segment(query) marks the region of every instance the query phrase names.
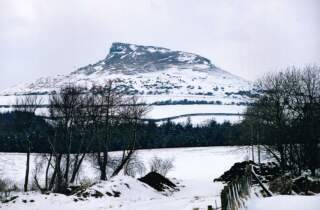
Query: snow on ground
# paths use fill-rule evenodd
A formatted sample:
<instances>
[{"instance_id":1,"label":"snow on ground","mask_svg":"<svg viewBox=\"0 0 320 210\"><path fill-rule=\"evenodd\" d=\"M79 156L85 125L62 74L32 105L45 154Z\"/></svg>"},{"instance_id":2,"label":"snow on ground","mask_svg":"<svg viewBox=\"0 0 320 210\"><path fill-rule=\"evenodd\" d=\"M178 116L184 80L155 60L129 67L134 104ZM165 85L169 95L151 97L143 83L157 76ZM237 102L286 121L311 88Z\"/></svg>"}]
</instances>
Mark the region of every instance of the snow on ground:
<instances>
[{"instance_id":1,"label":"snow on ground","mask_svg":"<svg viewBox=\"0 0 320 210\"><path fill-rule=\"evenodd\" d=\"M275 196L266 198L256 198L250 199L247 203L247 210L319 210L320 206L320 197L319 195L315 196L303 196L293 195L295 196L289 195L277 195L279 196Z\"/></svg>"},{"instance_id":2,"label":"snow on ground","mask_svg":"<svg viewBox=\"0 0 320 210\"><path fill-rule=\"evenodd\" d=\"M169 94L167 95L137 95L141 101L145 103L150 104L157 102L168 101L168 100L177 101L181 101L186 99L190 101L201 101L214 102L218 100L219 100L225 104L230 104L234 103L243 102L243 101L236 98L230 98L226 97L221 99L222 98L217 98L216 96L198 95L193 95L179 94L181 95L173 94ZM6 95L0 95L0 105L14 105L16 101L17 98L20 98L24 96ZM43 104L48 104L49 102L49 96L47 95L38 95L38 97L42 99L41 100Z\"/></svg>"},{"instance_id":3,"label":"snow on ground","mask_svg":"<svg viewBox=\"0 0 320 210\"><path fill-rule=\"evenodd\" d=\"M206 105L167 105L151 106L151 110L148 112L146 117L156 119L169 117L186 114L199 113L232 113L236 114L245 112L246 106L228 105L211 105L204 104Z\"/></svg>"},{"instance_id":4,"label":"snow on ground","mask_svg":"<svg viewBox=\"0 0 320 210\"><path fill-rule=\"evenodd\" d=\"M32 210L43 209L58 210L62 209L75 210L98 210L103 209L126 210L191 210L196 207L202 210L206 210L208 205L213 205L216 201L220 207L220 193L223 187L223 183L211 181L226 171L236 162L244 160L251 156L249 150L243 147L198 147L194 148L183 148L140 150L138 152L139 158L147 165L151 158L155 156L162 158L173 158L175 167L167 176L179 186L180 191L175 192L171 195L167 195L158 192L141 182L133 178L126 176L117 176L108 181L102 182L92 186L87 191L93 192L97 190L103 193L108 192L112 194L120 191L120 197L108 196L104 196L100 198L89 197L82 200L75 196L67 196L56 194L42 195L37 192L29 192L28 194L18 193L19 197L15 203L5 204L0 204L0 209L11 210ZM318 209L320 202L320 196L276 196L268 198L260 198L252 196L247 203L247 210L314 210ZM25 159L25 154L9 153L0 153L0 177L11 180L16 183L21 187L23 182ZM91 162L87 159L84 163L82 170L82 176L95 180L98 175L95 169L93 169ZM32 160L36 159L37 154L32 154ZM119 154L115 151L114 155Z\"/></svg>"},{"instance_id":5,"label":"snow on ground","mask_svg":"<svg viewBox=\"0 0 320 210\"><path fill-rule=\"evenodd\" d=\"M212 120L214 120L219 123L228 122L232 123L236 123L240 122L243 118L242 116L220 116L206 115L204 116L191 116L190 119L192 125L202 125L207 123L211 121ZM179 118L171 120L172 122L177 123L183 124L187 123L188 119L188 117L182 117L180 118Z\"/></svg>"},{"instance_id":6,"label":"snow on ground","mask_svg":"<svg viewBox=\"0 0 320 210\"><path fill-rule=\"evenodd\" d=\"M173 158L175 167L167 176L180 184L180 191L176 192L169 196L163 195L144 185L140 182L129 177L120 176L113 179L113 182L108 182L100 184L104 192L108 188L113 187L123 193L118 198L105 196L102 198L92 198L85 201L73 202L74 196L67 197L60 195L42 195L33 192L29 195L24 195L18 198L17 204L2 205L1 209L19 209L23 210L28 209L32 210L50 208L50 210L61 209L88 209L92 210L99 209L111 209L122 210L126 209L135 210L164 210L168 209L181 210L190 210L194 208L206 209L207 205L214 204L215 200L220 204L220 193L224 184L218 182L214 183L213 179L219 176L236 162L249 158L249 152L247 149L238 147L200 147L196 148L161 149L143 150L138 151L138 155L143 161L147 165L150 159L155 156L162 158ZM10 179L22 186L25 161L25 155L13 153L0 153L0 177ZM86 160L85 164L82 170L83 175L91 178L97 176L96 172L92 167L90 161ZM20 201L24 199L29 200L34 198L35 202L26 204ZM129 184L130 190L125 187L116 187L121 185ZM32 155L33 159L37 155Z\"/></svg>"},{"instance_id":7,"label":"snow on ground","mask_svg":"<svg viewBox=\"0 0 320 210\"><path fill-rule=\"evenodd\" d=\"M146 118L156 119L160 119L165 118L176 116L188 114L192 114L197 113L197 114L206 113L226 113L237 114L242 113L246 110L246 106L231 105L218 105L207 104L203 105L162 105L152 106L149 112L147 113ZM223 123L224 121L228 121L234 123L238 122L242 120L242 116L224 116L204 115L199 116L191 116L190 119L192 124L195 125L203 124L213 119L219 123ZM183 123L187 122L188 117L183 117L171 120L176 123Z\"/></svg>"},{"instance_id":8,"label":"snow on ground","mask_svg":"<svg viewBox=\"0 0 320 210\"><path fill-rule=\"evenodd\" d=\"M144 118L156 119L160 119L165 118L187 114L202 113L226 113L237 114L242 113L246 110L246 106L238 105L225 105L203 104L195 104L191 105L154 105L150 106L150 110ZM224 121L228 121L232 123L238 122L242 120L242 116L227 116L202 115L200 116L192 116L190 117L192 125L197 125L205 123L213 119L219 123L223 123ZM35 111L37 115L46 116L49 114L47 108L39 108ZM187 117L183 117L171 120L176 123L183 123L187 122ZM0 108L0 112L12 111L12 108Z\"/></svg>"},{"instance_id":9,"label":"snow on ground","mask_svg":"<svg viewBox=\"0 0 320 210\"><path fill-rule=\"evenodd\" d=\"M240 101L250 101L250 99L244 96L238 95L229 95L225 93L251 90L252 87L251 83L220 69L208 70L207 68L195 70L196 66L190 67L173 67L159 71L154 71L131 74L120 74L110 69L106 69L103 71L96 71L89 74L79 72L66 75L60 75L53 77L42 77L32 83L21 84L11 88L0 91L0 95L4 96L22 93L31 93L38 92L42 93L51 92L60 88L68 84L74 84L84 86L90 88L94 85L104 85L109 79L116 81L118 85L127 85L130 89L138 91L143 96L153 95L157 101L162 101L161 97L178 100L175 96L182 96L187 99L191 99L201 94L210 96L211 101L218 101L226 102L231 100L235 102Z\"/></svg>"}]
</instances>

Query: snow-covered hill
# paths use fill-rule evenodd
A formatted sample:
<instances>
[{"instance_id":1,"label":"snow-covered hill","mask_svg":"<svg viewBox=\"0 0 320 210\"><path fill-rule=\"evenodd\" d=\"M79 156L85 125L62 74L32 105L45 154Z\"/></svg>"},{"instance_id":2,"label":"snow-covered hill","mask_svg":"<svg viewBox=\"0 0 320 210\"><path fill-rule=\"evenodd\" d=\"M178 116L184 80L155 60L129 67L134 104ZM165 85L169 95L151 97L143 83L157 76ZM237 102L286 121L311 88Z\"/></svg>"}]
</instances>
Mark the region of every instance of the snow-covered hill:
<instances>
[{"instance_id":1,"label":"snow-covered hill","mask_svg":"<svg viewBox=\"0 0 320 210\"><path fill-rule=\"evenodd\" d=\"M114 80L116 85L128 94L135 94L143 96L146 102L152 102L168 100L181 100L185 99L193 101L199 100L212 101L220 101L223 103L231 103L246 102L250 101L250 95L252 88L251 83L243 79L219 68L208 59L195 54L170 50L165 48L150 46L145 46L122 43L113 43L106 58L94 64L88 65L66 75L60 75L53 77L44 77L39 79L32 83L18 85L0 92L0 95L5 96L27 94L36 94L47 95L70 83L84 86L89 89L94 85L103 85L110 79Z\"/></svg>"}]
</instances>

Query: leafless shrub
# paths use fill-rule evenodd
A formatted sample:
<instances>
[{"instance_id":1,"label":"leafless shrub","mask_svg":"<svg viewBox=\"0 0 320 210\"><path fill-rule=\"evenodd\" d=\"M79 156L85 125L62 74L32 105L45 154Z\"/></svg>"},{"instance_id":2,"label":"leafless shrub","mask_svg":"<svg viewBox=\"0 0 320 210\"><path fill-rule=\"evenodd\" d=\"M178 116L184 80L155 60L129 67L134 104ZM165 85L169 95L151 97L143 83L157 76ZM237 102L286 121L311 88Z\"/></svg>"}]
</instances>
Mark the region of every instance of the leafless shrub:
<instances>
[{"instance_id":1,"label":"leafless shrub","mask_svg":"<svg viewBox=\"0 0 320 210\"><path fill-rule=\"evenodd\" d=\"M128 161L125 165L123 169L124 170L124 174L129 176L136 177L134 176L139 175L141 176L145 173L146 169L144 163L139 159L137 155L133 155Z\"/></svg>"},{"instance_id":2,"label":"leafless shrub","mask_svg":"<svg viewBox=\"0 0 320 210\"><path fill-rule=\"evenodd\" d=\"M16 191L20 190L18 188L18 187L9 180L7 179L0 179L0 201L10 196L11 192Z\"/></svg>"},{"instance_id":3,"label":"leafless shrub","mask_svg":"<svg viewBox=\"0 0 320 210\"><path fill-rule=\"evenodd\" d=\"M164 176L166 176L168 172L174 168L173 161L174 163L174 159L170 158L166 159L162 159L156 156L154 156L150 161L149 163L151 172L155 172L160 174Z\"/></svg>"},{"instance_id":4,"label":"leafless shrub","mask_svg":"<svg viewBox=\"0 0 320 210\"><path fill-rule=\"evenodd\" d=\"M3 179L0 179L0 192L3 192L7 190L8 186L8 181Z\"/></svg>"},{"instance_id":5,"label":"leafless shrub","mask_svg":"<svg viewBox=\"0 0 320 210\"><path fill-rule=\"evenodd\" d=\"M80 186L82 186L82 188L87 188L91 186L95 183L94 181L88 178L85 178L80 181Z\"/></svg>"}]
</instances>

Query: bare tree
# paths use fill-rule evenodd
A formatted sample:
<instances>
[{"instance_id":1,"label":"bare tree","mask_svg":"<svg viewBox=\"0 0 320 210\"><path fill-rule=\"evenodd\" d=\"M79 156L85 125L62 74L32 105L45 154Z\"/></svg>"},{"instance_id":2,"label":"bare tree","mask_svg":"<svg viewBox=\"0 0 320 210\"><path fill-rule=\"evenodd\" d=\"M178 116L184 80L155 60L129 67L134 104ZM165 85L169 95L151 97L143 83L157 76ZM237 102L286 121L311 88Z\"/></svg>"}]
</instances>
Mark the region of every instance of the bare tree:
<instances>
[{"instance_id":1,"label":"bare tree","mask_svg":"<svg viewBox=\"0 0 320 210\"><path fill-rule=\"evenodd\" d=\"M77 133L77 146L73 157L72 166L72 173L70 183L74 183L74 182L79 171L82 163L87 154L89 153L97 131L96 126L97 120L97 115L101 108L97 106L95 95L91 93L87 93L81 97L81 107L78 111L76 117L76 124L75 122Z\"/></svg>"},{"instance_id":2,"label":"bare tree","mask_svg":"<svg viewBox=\"0 0 320 210\"><path fill-rule=\"evenodd\" d=\"M95 104L92 109L91 108L93 136L95 144L94 157L100 172L100 180L107 180L109 173L111 177L119 174L122 170L134 162L134 155L136 148L138 124L147 111L147 107L138 102L138 98L134 96L130 97L123 95L115 85L113 81L108 81L105 87L94 87L91 91L94 98L91 102ZM110 168L108 166L112 161L109 154L110 150L110 145L113 143L117 143L121 145L122 155L113 165L112 172L107 170Z\"/></svg>"},{"instance_id":3,"label":"bare tree","mask_svg":"<svg viewBox=\"0 0 320 210\"><path fill-rule=\"evenodd\" d=\"M50 116L53 121L54 131L54 135L49 140L54 158L53 171L50 187L52 187L54 182L55 190L57 192L64 192L69 184L69 183L74 181L81 164L84 158L85 154L81 154L86 146L87 146L85 140L87 123L85 97L83 94L83 88L77 86L69 85L60 90L60 93L50 96Z\"/></svg>"},{"instance_id":4,"label":"bare tree","mask_svg":"<svg viewBox=\"0 0 320 210\"><path fill-rule=\"evenodd\" d=\"M29 176L30 166L30 157L32 146L32 139L33 132L29 129L27 128L31 126L33 115L34 115L37 108L42 104L42 100L36 95L24 95L26 96L16 97L15 110L22 113L25 117L21 122L26 124L22 126L23 128L24 137L26 142L26 152L27 156L26 163L26 169L25 173L24 190L25 192L28 191Z\"/></svg>"},{"instance_id":5,"label":"bare tree","mask_svg":"<svg viewBox=\"0 0 320 210\"><path fill-rule=\"evenodd\" d=\"M112 141L113 132L113 128L119 123L119 119L114 116L118 115L120 108L121 103L122 105L123 95L117 89L111 80L107 82L106 87L95 87L94 92L96 99L96 105L99 109L93 111L97 111L100 113L94 113L94 116L96 116L98 123L97 125L98 129L95 134L95 141L97 145L95 153L95 159L97 160L97 164L100 171L100 180L107 180L107 169L110 146L110 142Z\"/></svg>"},{"instance_id":6,"label":"bare tree","mask_svg":"<svg viewBox=\"0 0 320 210\"><path fill-rule=\"evenodd\" d=\"M303 70L300 75L300 85L296 88L296 92L295 96L293 100L297 101L292 108L295 112L295 119L301 126L302 131L304 140L304 153L309 155L305 155L306 166L307 164L309 169L311 169L313 175L315 175L316 168L320 166L319 163L319 154L320 132L319 133L320 125L320 66L306 66Z\"/></svg>"},{"instance_id":7,"label":"bare tree","mask_svg":"<svg viewBox=\"0 0 320 210\"><path fill-rule=\"evenodd\" d=\"M94 86L88 91L76 86L67 86L63 88L56 94L50 97L50 108L49 108L51 123L54 132L48 140L51 147L51 153L47 159L45 189L51 190L53 187L55 192L64 193L71 182L74 183L80 170L83 161L87 154L91 152L100 172L100 180L107 180L109 175L114 176L123 170L128 174L132 174L135 169L133 165L138 162L134 155L136 148L138 124L141 118L147 111L146 107L138 103L138 98L124 96L113 83L113 81L108 81L105 87ZM111 143L119 143L122 147L122 156L116 160L109 155ZM120 144L120 139L124 140ZM112 170L108 171L111 167L112 164Z\"/></svg>"},{"instance_id":8,"label":"bare tree","mask_svg":"<svg viewBox=\"0 0 320 210\"><path fill-rule=\"evenodd\" d=\"M136 150L137 138L138 126L141 121L141 118L150 110L147 106L140 103L138 98L139 97L134 96L126 98L125 103L121 108L119 115L122 124L125 125L127 135L125 136L126 140L123 145L122 150L122 155L120 163L117 168L113 171L112 176L114 176L118 174L130 161L134 155Z\"/></svg>"},{"instance_id":9,"label":"bare tree","mask_svg":"<svg viewBox=\"0 0 320 210\"><path fill-rule=\"evenodd\" d=\"M279 162L283 171L290 170L294 173L300 173L304 169L310 169L315 176L316 167L319 167L319 146L320 134L319 130L320 120L320 68L317 66L307 66L301 69L295 67L291 67L281 72L267 75L258 81L258 86L263 92L252 107L248 107L244 124L251 124L254 129L259 133L259 142L263 142L264 146Z\"/></svg>"}]
</instances>

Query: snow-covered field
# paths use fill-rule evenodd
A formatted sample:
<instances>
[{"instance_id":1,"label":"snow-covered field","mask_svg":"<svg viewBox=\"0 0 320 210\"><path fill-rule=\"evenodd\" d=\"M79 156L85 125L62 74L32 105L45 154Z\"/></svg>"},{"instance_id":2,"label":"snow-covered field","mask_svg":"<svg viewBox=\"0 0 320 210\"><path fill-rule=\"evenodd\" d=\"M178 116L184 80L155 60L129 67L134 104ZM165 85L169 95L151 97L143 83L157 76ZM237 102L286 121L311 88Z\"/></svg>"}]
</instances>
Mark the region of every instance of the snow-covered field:
<instances>
[{"instance_id":1,"label":"snow-covered field","mask_svg":"<svg viewBox=\"0 0 320 210\"><path fill-rule=\"evenodd\" d=\"M169 105L151 106L151 109L147 115L147 117L149 117L155 119L170 117L179 115L197 113L235 113L233 114L243 113L246 108L246 106L229 105L210 105L204 104L206 105Z\"/></svg>"},{"instance_id":2,"label":"snow-covered field","mask_svg":"<svg viewBox=\"0 0 320 210\"><path fill-rule=\"evenodd\" d=\"M122 195L118 198L110 197L106 196L102 198L93 198L86 201L73 202L74 196L67 197L60 195L41 195L38 193L32 193L29 195L22 195L15 204L5 205L3 203L1 209L24 209L48 209L52 210L59 209L88 209L92 210L99 209L110 209L149 210L149 209L158 210L174 209L175 210L190 210L194 208L206 209L207 205L214 204L216 200L220 206L220 192L223 186L223 183L214 183L213 179L218 177L225 171L229 169L235 162L244 160L249 156L249 152L246 148L232 147L207 147L203 148L189 148L167 149L139 150L138 154L147 166L149 160L155 156L163 158L173 158L175 167L167 176L179 183L179 186L183 186L180 191L176 192L169 196L163 195L135 180L129 177L122 176L114 178L112 188L122 192ZM7 153L0 153L0 177L12 180L22 186L24 174L25 154ZM91 165L90 161L86 161L82 171L83 175L89 178L93 178L98 175ZM32 199L36 202L25 204L20 201L24 199ZM130 185L130 189L123 189L123 183ZM108 188L108 184L103 184L104 188ZM32 155L33 159L37 155Z\"/></svg>"},{"instance_id":3,"label":"snow-covered field","mask_svg":"<svg viewBox=\"0 0 320 210\"><path fill-rule=\"evenodd\" d=\"M66 196L58 194L43 195L37 192L19 193L15 203L5 204L0 204L0 209L11 210L34 210L43 209L58 210L62 209L75 210L100 210L105 209L126 210L191 210L194 208L199 208L199 210L206 210L208 205L215 205L215 201L220 207L220 193L223 187L222 183L213 181L236 162L246 160L251 156L250 151L244 147L199 147L195 148L183 148L142 150L138 151L138 155L148 168L148 163L151 158L155 156L162 158L174 158L174 169L168 173L168 177L179 186L180 191L169 193L161 193L139 181L134 178L122 175L115 177L108 181L99 183L89 188L88 191L113 192L120 192L120 197L104 196L101 198L96 198L90 197L81 201L77 196ZM247 200L247 210L318 210L320 203L320 195L316 196L275 196L268 198L260 198L253 196ZM9 153L0 153L0 177L3 179L8 179L22 187L23 183L25 159L25 154ZM84 163L81 174L83 178L93 180L97 179L98 173L92 166L91 161L87 159ZM37 155L33 154L31 159L35 160ZM117 155L116 151L113 155ZM261 158L265 159L265 155Z\"/></svg>"},{"instance_id":4,"label":"snow-covered field","mask_svg":"<svg viewBox=\"0 0 320 210\"><path fill-rule=\"evenodd\" d=\"M229 105L219 105L205 104L203 105L169 105L151 106L151 110L147 114L146 118L157 119L165 118L182 115L186 114L203 113L223 113L240 114L244 112L247 106ZM233 123L241 121L243 117L237 116L222 116L204 115L199 116L190 116L191 123L195 125L201 124L213 119L222 124L224 121L229 121ZM188 117L183 117L176 119L172 120L173 122L178 123L185 123Z\"/></svg>"},{"instance_id":5,"label":"snow-covered field","mask_svg":"<svg viewBox=\"0 0 320 210\"><path fill-rule=\"evenodd\" d=\"M203 104L194 104L192 105L154 105L150 106L150 110L144 118L157 119L161 119L176 116L188 114L215 113L221 113L240 114L244 112L247 106L239 105L225 105ZM233 123L238 122L242 120L242 116L226 116L202 115L200 116L190 116L191 123L195 125L201 124L213 119L222 124L225 121L229 121ZM38 108L36 112L37 115L48 115L48 111L47 108ZM173 122L178 123L183 123L187 121L187 117L182 117L177 119L172 120ZM11 108L0 108L0 112L4 112L13 110Z\"/></svg>"}]
</instances>

